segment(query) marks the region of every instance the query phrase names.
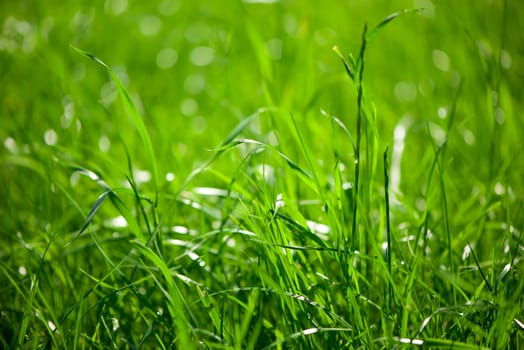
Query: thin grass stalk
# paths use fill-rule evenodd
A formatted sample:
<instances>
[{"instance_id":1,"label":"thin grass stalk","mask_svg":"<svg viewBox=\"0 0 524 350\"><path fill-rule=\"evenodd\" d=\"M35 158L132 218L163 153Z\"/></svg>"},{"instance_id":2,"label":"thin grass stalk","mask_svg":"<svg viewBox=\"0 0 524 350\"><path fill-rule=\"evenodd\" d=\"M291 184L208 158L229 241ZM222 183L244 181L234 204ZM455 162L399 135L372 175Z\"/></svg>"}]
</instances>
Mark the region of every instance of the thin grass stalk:
<instances>
[{"instance_id":1,"label":"thin grass stalk","mask_svg":"<svg viewBox=\"0 0 524 350\"><path fill-rule=\"evenodd\" d=\"M480 263L475 253L473 248L469 242L468 244L470 251L471 256L472 254L473 259L481 277L485 283L490 292L492 293L495 291L494 290L486 277L486 276L483 271Z\"/></svg>"},{"instance_id":2,"label":"thin grass stalk","mask_svg":"<svg viewBox=\"0 0 524 350\"><path fill-rule=\"evenodd\" d=\"M442 200L445 229L447 245L448 255L448 261L451 272L454 274L456 273L453 259L452 244L451 234L450 230L449 215L448 204L446 190L443 175L443 171L441 167L440 161L437 161L437 165L439 169L440 177L440 184L442 195ZM456 289L454 284L452 284L453 295L453 299L456 305L457 302ZM446 144L443 144L440 148L444 148Z\"/></svg>"},{"instance_id":3,"label":"thin grass stalk","mask_svg":"<svg viewBox=\"0 0 524 350\"><path fill-rule=\"evenodd\" d=\"M362 111L363 89L364 57L366 46L367 23L365 23L362 35L362 42L359 57L359 62L360 66L359 73L356 80L357 84L357 110L358 108L356 130L355 161L355 176L354 199L352 226L351 251L355 250L355 241L357 228L358 202L359 189L360 167L360 147L362 135L361 127L363 110Z\"/></svg>"},{"instance_id":4,"label":"thin grass stalk","mask_svg":"<svg viewBox=\"0 0 524 350\"><path fill-rule=\"evenodd\" d=\"M83 321L82 316L83 316L85 312L86 296L84 288L82 288L82 291L80 295L80 299L77 305L78 305L78 313L77 311L75 326L73 332L73 344L72 349L75 350L79 347L79 343L81 336L81 326L83 326Z\"/></svg>"},{"instance_id":5,"label":"thin grass stalk","mask_svg":"<svg viewBox=\"0 0 524 350\"><path fill-rule=\"evenodd\" d=\"M391 236L390 213L389 190L388 158L388 147L385 148L384 155L384 190L385 198L386 222L387 244L386 254L389 276L390 274L389 285L389 312L393 311L392 310L393 294L393 288L391 280L392 276L392 247Z\"/></svg>"}]
</instances>

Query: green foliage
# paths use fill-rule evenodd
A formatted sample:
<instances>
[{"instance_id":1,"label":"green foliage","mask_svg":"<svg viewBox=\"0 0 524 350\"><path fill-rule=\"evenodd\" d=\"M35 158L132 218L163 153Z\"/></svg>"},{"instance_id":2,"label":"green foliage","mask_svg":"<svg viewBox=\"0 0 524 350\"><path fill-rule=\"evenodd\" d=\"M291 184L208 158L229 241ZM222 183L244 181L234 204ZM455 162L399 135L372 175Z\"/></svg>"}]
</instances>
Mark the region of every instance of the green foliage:
<instances>
[{"instance_id":1,"label":"green foliage","mask_svg":"<svg viewBox=\"0 0 524 350\"><path fill-rule=\"evenodd\" d=\"M323 349L413 348L518 349L524 342L523 210L524 158L520 153L523 118L520 21L524 8L516 1L434 2L430 0L354 2L233 1L192 3L173 0L144 3L108 0L102 3L81 2L29 4L23 1L0 3L0 72L4 83L0 95L0 223L0 348Z\"/></svg>"}]
</instances>

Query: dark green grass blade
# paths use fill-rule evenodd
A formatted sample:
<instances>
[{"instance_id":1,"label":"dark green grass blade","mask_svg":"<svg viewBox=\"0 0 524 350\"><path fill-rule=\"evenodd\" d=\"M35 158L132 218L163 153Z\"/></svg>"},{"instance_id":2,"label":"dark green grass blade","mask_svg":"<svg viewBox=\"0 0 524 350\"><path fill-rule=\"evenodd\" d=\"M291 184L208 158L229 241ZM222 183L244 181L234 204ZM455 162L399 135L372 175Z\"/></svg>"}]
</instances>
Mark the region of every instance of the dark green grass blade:
<instances>
[{"instance_id":1,"label":"dark green grass blade","mask_svg":"<svg viewBox=\"0 0 524 350\"><path fill-rule=\"evenodd\" d=\"M314 242L319 245L320 248L328 248L325 241L320 238L307 228L301 225L297 222L287 215L283 214L279 212L274 212L271 209L271 215L274 215L278 219L282 220L291 230L299 235L306 237L310 239Z\"/></svg>"},{"instance_id":2,"label":"dark green grass blade","mask_svg":"<svg viewBox=\"0 0 524 350\"><path fill-rule=\"evenodd\" d=\"M172 275L168 266L165 261L160 258L155 252L148 247L137 241L133 241L132 245L159 270L163 277L167 288L167 304L169 312L175 323L178 337L182 346L189 346L194 342L191 340L192 324L194 324L194 317L191 312L185 299Z\"/></svg>"},{"instance_id":3,"label":"dark green grass blade","mask_svg":"<svg viewBox=\"0 0 524 350\"><path fill-rule=\"evenodd\" d=\"M109 190L101 194L97 199L94 204L91 208L82 226L79 231L72 240L67 243L66 246L70 244L85 231L92 221L95 216L96 213L103 203L104 201L112 192L113 191Z\"/></svg>"},{"instance_id":4,"label":"dark green grass blade","mask_svg":"<svg viewBox=\"0 0 524 350\"><path fill-rule=\"evenodd\" d=\"M100 195L91 208L82 226L79 231L66 245L67 246L69 245L85 231L91 223L95 216L95 215L100 208L104 202L106 198L109 198L114 206L126 220L128 224L130 229L135 235L141 239L144 239L143 234L139 226L135 216L131 213L129 211L120 197L112 190L107 190Z\"/></svg>"},{"instance_id":5,"label":"dark green grass blade","mask_svg":"<svg viewBox=\"0 0 524 350\"><path fill-rule=\"evenodd\" d=\"M384 193L385 199L386 221L387 244L387 248L386 255L387 259L388 271L391 278L392 276L392 243L391 234L390 213L389 190L389 179L388 168L389 170L388 161L388 148L386 147L384 154ZM388 291L389 289L389 312L392 312L393 308L393 287L390 281Z\"/></svg>"}]
</instances>

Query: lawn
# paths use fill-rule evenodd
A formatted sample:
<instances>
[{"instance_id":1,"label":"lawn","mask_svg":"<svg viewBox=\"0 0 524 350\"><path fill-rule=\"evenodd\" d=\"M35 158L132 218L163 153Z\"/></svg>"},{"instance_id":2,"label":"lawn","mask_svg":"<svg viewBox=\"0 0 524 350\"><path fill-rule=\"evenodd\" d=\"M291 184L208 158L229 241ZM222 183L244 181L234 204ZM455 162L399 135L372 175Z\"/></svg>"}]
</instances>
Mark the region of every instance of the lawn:
<instances>
[{"instance_id":1,"label":"lawn","mask_svg":"<svg viewBox=\"0 0 524 350\"><path fill-rule=\"evenodd\" d=\"M45 349L388 349L393 348L524 349L524 158L522 140L524 125L524 38L521 34L524 7L518 0L438 1L347 1L235 0L191 2L172 0L144 2L121 0L58 2L60 1L0 1L0 314L0 348Z\"/></svg>"}]
</instances>

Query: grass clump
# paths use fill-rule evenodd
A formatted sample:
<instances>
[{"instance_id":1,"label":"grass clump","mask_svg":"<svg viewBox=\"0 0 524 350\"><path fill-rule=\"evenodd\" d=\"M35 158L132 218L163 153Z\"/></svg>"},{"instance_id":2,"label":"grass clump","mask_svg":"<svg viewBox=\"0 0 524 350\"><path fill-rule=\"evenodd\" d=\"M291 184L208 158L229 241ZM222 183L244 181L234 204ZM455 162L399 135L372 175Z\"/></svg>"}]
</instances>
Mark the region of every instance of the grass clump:
<instances>
[{"instance_id":1,"label":"grass clump","mask_svg":"<svg viewBox=\"0 0 524 350\"><path fill-rule=\"evenodd\" d=\"M13 87L2 96L0 170L1 187L0 298L0 348L157 348L168 349L401 348L512 349L521 347L524 333L522 259L522 158L518 153L521 128L518 69L519 39L511 35L518 27L520 6L512 2L475 4L413 2L418 9L396 12L392 4L298 5L290 3L227 2L229 7L163 1L156 6L106 0L105 5L61 6L55 12L39 7L33 13L19 4L1 5L6 11L0 43L2 68ZM497 15L487 32L480 15L488 10ZM35 58L43 62L39 70L24 71ZM120 40L99 40L99 33L115 33ZM54 28L67 22L68 36ZM369 18L369 26L354 18Z\"/></svg>"}]
</instances>

